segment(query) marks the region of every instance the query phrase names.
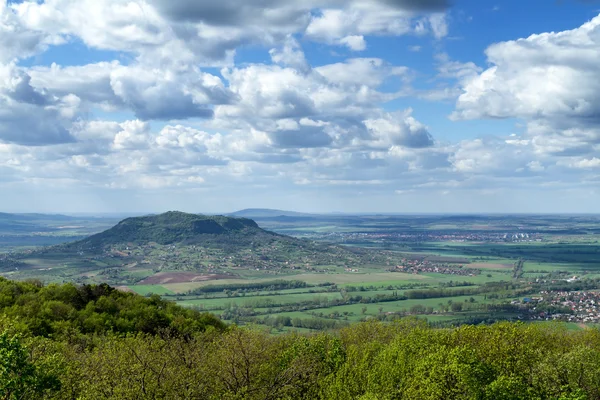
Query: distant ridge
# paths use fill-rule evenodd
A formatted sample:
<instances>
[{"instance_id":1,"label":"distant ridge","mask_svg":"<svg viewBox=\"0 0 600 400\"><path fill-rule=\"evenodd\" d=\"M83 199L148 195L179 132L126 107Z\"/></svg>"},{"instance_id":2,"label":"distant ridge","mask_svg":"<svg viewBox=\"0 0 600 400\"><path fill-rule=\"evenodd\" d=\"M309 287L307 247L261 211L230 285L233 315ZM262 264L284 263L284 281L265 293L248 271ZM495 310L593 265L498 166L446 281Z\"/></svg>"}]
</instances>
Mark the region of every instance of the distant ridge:
<instances>
[{"instance_id":1,"label":"distant ridge","mask_svg":"<svg viewBox=\"0 0 600 400\"><path fill-rule=\"evenodd\" d=\"M282 217L280 216L289 217L306 217L313 216L313 214L290 211L271 209L249 208L250 209L245 209L234 212L226 215L237 217L255 218L259 218Z\"/></svg>"},{"instance_id":2,"label":"distant ridge","mask_svg":"<svg viewBox=\"0 0 600 400\"><path fill-rule=\"evenodd\" d=\"M223 235L241 234L245 235L260 234L277 235L263 230L253 220L245 218L236 218L225 216L209 216L198 214L192 214L175 211L170 211L163 214L126 218L113 227L83 240L66 245L68 248L75 249L94 248L98 249L115 244L134 243L140 244L153 242L163 245L178 243L185 243L190 244L200 242L208 237Z\"/></svg>"},{"instance_id":3,"label":"distant ridge","mask_svg":"<svg viewBox=\"0 0 600 400\"><path fill-rule=\"evenodd\" d=\"M0 212L0 220L26 221L36 220L41 219L61 221L66 221L76 219L70 216L59 214L52 214L30 213L8 213Z\"/></svg>"}]
</instances>

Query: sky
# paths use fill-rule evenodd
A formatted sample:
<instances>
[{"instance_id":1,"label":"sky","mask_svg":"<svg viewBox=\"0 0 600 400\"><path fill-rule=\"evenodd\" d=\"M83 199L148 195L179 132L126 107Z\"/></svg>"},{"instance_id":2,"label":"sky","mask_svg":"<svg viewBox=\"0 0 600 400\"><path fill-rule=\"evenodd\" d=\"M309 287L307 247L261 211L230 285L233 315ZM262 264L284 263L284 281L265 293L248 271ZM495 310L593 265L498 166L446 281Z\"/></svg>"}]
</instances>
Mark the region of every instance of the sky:
<instances>
[{"instance_id":1,"label":"sky","mask_svg":"<svg viewBox=\"0 0 600 400\"><path fill-rule=\"evenodd\" d=\"M218 213L247 208L271 208L313 212L478 213L600 213L600 1L590 0L221 0L0 0L0 212L102 213L180 211Z\"/></svg>"}]
</instances>

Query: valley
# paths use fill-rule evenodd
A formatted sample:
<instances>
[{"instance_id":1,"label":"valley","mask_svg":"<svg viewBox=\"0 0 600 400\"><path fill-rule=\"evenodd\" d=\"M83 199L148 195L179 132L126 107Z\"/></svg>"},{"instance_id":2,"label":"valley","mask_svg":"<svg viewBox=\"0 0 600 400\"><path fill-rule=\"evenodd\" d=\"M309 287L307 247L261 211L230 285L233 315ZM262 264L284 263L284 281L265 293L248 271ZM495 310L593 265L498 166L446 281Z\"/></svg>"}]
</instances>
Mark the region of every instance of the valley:
<instances>
[{"instance_id":1,"label":"valley","mask_svg":"<svg viewBox=\"0 0 600 400\"><path fill-rule=\"evenodd\" d=\"M45 282L105 283L146 296L156 294L184 306L221 315L224 320L244 324L260 324L279 332L297 329L329 329L368 319L391 320L409 315L427 319L431 324L441 325L526 319L537 320L561 319L575 323L596 321L595 310L590 309L585 320L557 307L557 291L550 292L552 312L538 313L522 299L536 297L552 285L585 282L588 289L600 289L600 250L596 216L433 216L372 215L356 216L298 214L267 210L244 210L241 217L214 217L174 212L144 217L127 218L111 228L73 242L33 249L27 244L0 255L0 274L9 279L38 279ZM100 229L98 220L80 229Z\"/></svg>"}]
</instances>

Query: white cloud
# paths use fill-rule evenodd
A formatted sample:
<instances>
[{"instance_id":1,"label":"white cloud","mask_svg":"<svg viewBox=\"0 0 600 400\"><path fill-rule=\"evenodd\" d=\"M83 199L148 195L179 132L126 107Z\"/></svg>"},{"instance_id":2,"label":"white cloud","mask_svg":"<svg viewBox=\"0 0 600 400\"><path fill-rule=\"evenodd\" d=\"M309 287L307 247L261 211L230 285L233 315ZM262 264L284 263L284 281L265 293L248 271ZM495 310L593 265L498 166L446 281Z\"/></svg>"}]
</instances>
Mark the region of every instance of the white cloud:
<instances>
[{"instance_id":1,"label":"white cloud","mask_svg":"<svg viewBox=\"0 0 600 400\"><path fill-rule=\"evenodd\" d=\"M49 45L63 43L60 38L47 33L41 30L30 29L24 24L7 4L7 0L0 0L0 64L4 63L8 63L15 60L29 57L45 50Z\"/></svg>"},{"instance_id":2,"label":"white cloud","mask_svg":"<svg viewBox=\"0 0 600 400\"><path fill-rule=\"evenodd\" d=\"M256 199L292 197L319 199L319 192L359 204L357 198L384 199L394 193L403 195L395 199L438 203L420 195L447 192L446 204L461 193L497 194L505 188L558 187L591 187L597 184L600 150L598 66L600 62L599 18L573 31L543 34L490 46L486 71L467 60L455 60L441 50L449 30L446 0L326 0L290 1L260 0L207 2L188 0L61 0L0 2L0 181L23 191L38 187L96 191L100 197L122 191L176 195L183 199L192 190L210 190L221 203L235 193L256 194ZM383 42L400 35L413 35L411 51L426 50L422 34L434 38L433 76L376 57L346 57L369 48L373 35ZM453 118L523 118L524 133L490 136L462 135L460 122L444 122L410 97L437 101L459 98ZM39 60L22 61L64 41L66 47L82 43L96 61L86 65L83 59L76 59L74 65L26 66ZM408 51L405 43L398 51Z\"/></svg>"},{"instance_id":3,"label":"white cloud","mask_svg":"<svg viewBox=\"0 0 600 400\"><path fill-rule=\"evenodd\" d=\"M429 16L429 21L431 28L433 34L436 39L441 39L448 35L448 26L445 13L437 13Z\"/></svg>"},{"instance_id":4,"label":"white cloud","mask_svg":"<svg viewBox=\"0 0 600 400\"><path fill-rule=\"evenodd\" d=\"M306 36L311 39L331 44L340 44L348 46L353 50L363 50L367 47L363 36L372 35L395 36L413 33L422 34L428 31L413 12L401 8L395 9L390 7L383 3L373 2L357 2L352 2L348 8L337 8L323 9L319 15L313 16L310 23L306 29ZM435 36L445 34L445 25L440 17L432 17L431 26Z\"/></svg>"},{"instance_id":5,"label":"white cloud","mask_svg":"<svg viewBox=\"0 0 600 400\"><path fill-rule=\"evenodd\" d=\"M364 124L373 136L374 141L371 145L375 147L382 146L385 150L395 146L399 146L415 148L428 147L433 145L433 140L426 127L411 116L412 110L408 110L402 113L392 114L387 114L381 118L364 120Z\"/></svg>"},{"instance_id":6,"label":"white cloud","mask_svg":"<svg viewBox=\"0 0 600 400\"><path fill-rule=\"evenodd\" d=\"M114 149L121 150L126 150L143 149L148 145L149 139L149 132L150 128L148 124L138 120L134 121L127 121L121 124L120 123L122 130L115 135L113 142Z\"/></svg>"},{"instance_id":7,"label":"white cloud","mask_svg":"<svg viewBox=\"0 0 600 400\"><path fill-rule=\"evenodd\" d=\"M212 117L212 105L229 103L233 97L218 77L201 71L197 68L191 66L183 70L159 69L141 64L125 66L114 61L110 63L105 62L80 66L74 66L62 68L56 65L49 67L37 67L31 70L32 84L61 95L74 94L86 101L109 110L128 108L139 118L146 120L153 119L183 119L195 117Z\"/></svg>"},{"instance_id":8,"label":"white cloud","mask_svg":"<svg viewBox=\"0 0 600 400\"><path fill-rule=\"evenodd\" d=\"M286 41L281 49L274 48L269 51L273 62L284 66L288 66L300 71L309 72L310 67L298 42L291 36L286 39Z\"/></svg>"},{"instance_id":9,"label":"white cloud","mask_svg":"<svg viewBox=\"0 0 600 400\"><path fill-rule=\"evenodd\" d=\"M49 0L44 2L26 1L12 5L21 22L30 29L68 37L72 35L79 37L87 44L92 47L103 49L138 52L144 47L152 47L167 43L170 38L167 32L167 28L162 17L151 7L145 2L133 2L122 0Z\"/></svg>"},{"instance_id":10,"label":"white cloud","mask_svg":"<svg viewBox=\"0 0 600 400\"><path fill-rule=\"evenodd\" d=\"M527 121L528 138L532 140L538 153L548 153L567 156L598 151L596 146L600 141L600 132L597 127L600 120L600 26L600 15L580 27L569 31L536 34L527 38L493 44L487 49L486 54L492 66L473 79L464 81L464 90L457 102L457 109L451 116L455 119L494 118L521 118Z\"/></svg>"},{"instance_id":11,"label":"white cloud","mask_svg":"<svg viewBox=\"0 0 600 400\"><path fill-rule=\"evenodd\" d=\"M350 49L354 51L364 51L368 47L363 35L350 35L340 39L338 43L345 45Z\"/></svg>"},{"instance_id":12,"label":"white cloud","mask_svg":"<svg viewBox=\"0 0 600 400\"><path fill-rule=\"evenodd\" d=\"M342 63L329 64L315 68L315 71L326 78L330 83L353 86L359 88L363 85L374 89L379 87L386 79L393 77L406 78L409 72L407 67L395 66L390 65L385 61L379 58L351 58Z\"/></svg>"},{"instance_id":13,"label":"white cloud","mask_svg":"<svg viewBox=\"0 0 600 400\"><path fill-rule=\"evenodd\" d=\"M591 159L583 159L576 162L572 164L573 167L578 168L600 168L600 158L595 157Z\"/></svg>"},{"instance_id":14,"label":"white cloud","mask_svg":"<svg viewBox=\"0 0 600 400\"><path fill-rule=\"evenodd\" d=\"M41 145L61 143L74 141L68 130L72 120L77 114L79 110L79 99L75 96L70 95L58 97L47 93L43 88L37 89L31 86L31 78L28 74L11 63L7 65L0 64L0 141L32 145Z\"/></svg>"},{"instance_id":15,"label":"white cloud","mask_svg":"<svg viewBox=\"0 0 600 400\"><path fill-rule=\"evenodd\" d=\"M408 33L415 30L412 26L416 17L435 11L442 11L448 6L447 2L434 0L426 2L377 0L372 2L356 1L349 3L337 0L280 2L269 0L250 0L243 2L226 0L215 3L186 0L167 1L163 0L132 1L126 0L46 0L45 2L25 1L0 9L8 27L15 25L11 10L15 11L19 25L25 27L27 35L21 33L19 53L25 48L34 49L50 37L78 37L89 47L133 53L141 60L167 65L195 62L205 65L231 65L235 49L247 44L276 45L284 42L290 34L306 32L307 37L346 45L355 50L365 49L364 39L360 36L375 34L395 35ZM431 19L431 30L435 36L445 33L443 19L436 12ZM323 11L324 18L311 18L311 10ZM331 22L342 26L338 28L330 26ZM44 32L40 38L35 32Z\"/></svg>"},{"instance_id":16,"label":"white cloud","mask_svg":"<svg viewBox=\"0 0 600 400\"><path fill-rule=\"evenodd\" d=\"M538 161L532 161L526 165L532 171L536 172L540 172L545 170L545 167Z\"/></svg>"}]
</instances>

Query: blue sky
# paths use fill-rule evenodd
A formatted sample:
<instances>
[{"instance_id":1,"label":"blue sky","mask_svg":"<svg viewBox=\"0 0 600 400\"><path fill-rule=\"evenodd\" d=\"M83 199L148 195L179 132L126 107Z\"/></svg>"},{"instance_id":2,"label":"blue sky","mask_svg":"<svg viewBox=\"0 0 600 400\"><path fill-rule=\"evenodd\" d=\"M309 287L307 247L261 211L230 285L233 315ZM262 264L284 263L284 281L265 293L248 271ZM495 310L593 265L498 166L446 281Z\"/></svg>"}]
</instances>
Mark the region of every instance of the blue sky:
<instances>
[{"instance_id":1,"label":"blue sky","mask_svg":"<svg viewBox=\"0 0 600 400\"><path fill-rule=\"evenodd\" d=\"M0 190L0 210L24 212L151 212L175 209L196 212L225 212L253 206L316 212L511 212L599 212L600 189L600 1L342 0L259 0L211 2L200 0L74 0L0 1Z\"/></svg>"}]
</instances>

